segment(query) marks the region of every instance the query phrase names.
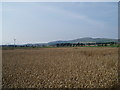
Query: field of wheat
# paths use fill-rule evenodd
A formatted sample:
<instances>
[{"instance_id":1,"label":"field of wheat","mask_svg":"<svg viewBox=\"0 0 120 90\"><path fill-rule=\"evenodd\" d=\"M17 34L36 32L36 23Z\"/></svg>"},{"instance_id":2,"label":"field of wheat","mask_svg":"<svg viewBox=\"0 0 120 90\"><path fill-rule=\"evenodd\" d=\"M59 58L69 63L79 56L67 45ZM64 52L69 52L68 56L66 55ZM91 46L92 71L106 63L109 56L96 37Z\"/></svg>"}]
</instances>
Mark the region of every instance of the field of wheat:
<instances>
[{"instance_id":1,"label":"field of wheat","mask_svg":"<svg viewBox=\"0 0 120 90\"><path fill-rule=\"evenodd\" d=\"M3 88L108 88L112 87L118 83L118 48L106 47L63 47L61 48L44 48L24 49L4 50L2 52L2 71L3 69L2 74L3 75L2 82Z\"/></svg>"}]
</instances>

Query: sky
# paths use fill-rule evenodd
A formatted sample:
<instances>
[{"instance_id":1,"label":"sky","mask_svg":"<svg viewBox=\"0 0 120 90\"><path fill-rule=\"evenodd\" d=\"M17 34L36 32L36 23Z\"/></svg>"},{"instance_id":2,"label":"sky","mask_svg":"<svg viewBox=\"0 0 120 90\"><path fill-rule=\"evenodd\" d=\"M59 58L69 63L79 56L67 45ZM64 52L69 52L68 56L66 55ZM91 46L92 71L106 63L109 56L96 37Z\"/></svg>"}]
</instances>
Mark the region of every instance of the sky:
<instances>
[{"instance_id":1,"label":"sky","mask_svg":"<svg viewBox=\"0 0 120 90\"><path fill-rule=\"evenodd\" d=\"M0 46L2 43L2 3L0 1Z\"/></svg>"},{"instance_id":2,"label":"sky","mask_svg":"<svg viewBox=\"0 0 120 90\"><path fill-rule=\"evenodd\" d=\"M116 2L6 2L2 3L2 14L2 44L14 44L13 40L15 37L16 41L16 44L37 43L42 43L59 40L69 40L86 37L101 38L114 38L114 39L118 38L118 3Z\"/></svg>"}]
</instances>

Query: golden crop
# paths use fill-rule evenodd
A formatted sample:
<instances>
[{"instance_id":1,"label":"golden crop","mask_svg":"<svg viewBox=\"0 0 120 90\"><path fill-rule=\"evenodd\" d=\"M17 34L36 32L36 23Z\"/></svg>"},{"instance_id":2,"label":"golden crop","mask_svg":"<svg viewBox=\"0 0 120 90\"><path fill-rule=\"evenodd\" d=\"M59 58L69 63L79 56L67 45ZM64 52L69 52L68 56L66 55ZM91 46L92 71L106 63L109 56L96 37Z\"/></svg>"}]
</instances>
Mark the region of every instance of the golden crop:
<instances>
[{"instance_id":1,"label":"golden crop","mask_svg":"<svg viewBox=\"0 0 120 90\"><path fill-rule=\"evenodd\" d=\"M2 68L3 72L3 83L3 88L107 88L114 87L117 83L118 85L118 48L106 47L66 47L68 48L63 47L61 48L45 48L23 49L7 50L3 50L3 61L2 59L3 64Z\"/></svg>"}]
</instances>

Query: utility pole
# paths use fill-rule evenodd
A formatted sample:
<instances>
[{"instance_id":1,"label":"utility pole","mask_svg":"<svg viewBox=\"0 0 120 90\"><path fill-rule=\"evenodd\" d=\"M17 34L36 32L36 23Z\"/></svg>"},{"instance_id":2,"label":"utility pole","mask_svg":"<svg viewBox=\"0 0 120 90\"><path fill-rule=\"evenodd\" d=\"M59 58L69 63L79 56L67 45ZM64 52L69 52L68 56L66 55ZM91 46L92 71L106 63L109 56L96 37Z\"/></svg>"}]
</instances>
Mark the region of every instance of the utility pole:
<instances>
[{"instance_id":1,"label":"utility pole","mask_svg":"<svg viewBox=\"0 0 120 90\"><path fill-rule=\"evenodd\" d=\"M13 41L14 39L14 49L15 47L16 39L14 37Z\"/></svg>"}]
</instances>

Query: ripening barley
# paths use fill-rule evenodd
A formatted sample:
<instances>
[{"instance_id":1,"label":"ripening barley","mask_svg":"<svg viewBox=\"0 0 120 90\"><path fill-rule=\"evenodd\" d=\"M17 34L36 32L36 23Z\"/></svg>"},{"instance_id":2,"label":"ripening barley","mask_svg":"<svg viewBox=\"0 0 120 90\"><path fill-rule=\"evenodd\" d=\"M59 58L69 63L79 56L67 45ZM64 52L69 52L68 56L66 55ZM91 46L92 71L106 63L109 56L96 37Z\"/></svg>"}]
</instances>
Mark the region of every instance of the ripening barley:
<instances>
[{"instance_id":1,"label":"ripening barley","mask_svg":"<svg viewBox=\"0 0 120 90\"><path fill-rule=\"evenodd\" d=\"M117 74L118 66L118 48L102 47L103 48L97 47L79 47L75 49L75 47L71 48L48 48L28 49L4 50L3 51L3 88L107 88L116 86L118 83L118 72Z\"/></svg>"}]
</instances>

